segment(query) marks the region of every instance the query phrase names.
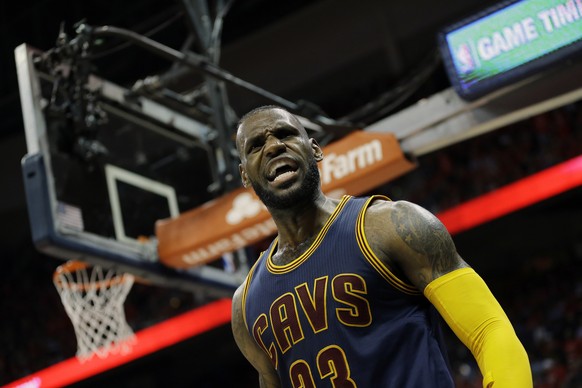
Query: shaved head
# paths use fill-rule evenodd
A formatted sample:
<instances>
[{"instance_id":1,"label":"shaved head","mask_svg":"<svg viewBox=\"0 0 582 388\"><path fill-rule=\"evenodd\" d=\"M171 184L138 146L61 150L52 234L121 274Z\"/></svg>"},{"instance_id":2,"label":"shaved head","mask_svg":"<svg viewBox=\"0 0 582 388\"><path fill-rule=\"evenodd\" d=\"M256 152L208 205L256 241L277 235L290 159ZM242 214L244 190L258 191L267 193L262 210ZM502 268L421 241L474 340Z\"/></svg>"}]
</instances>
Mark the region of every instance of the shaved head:
<instances>
[{"instance_id":1,"label":"shaved head","mask_svg":"<svg viewBox=\"0 0 582 388\"><path fill-rule=\"evenodd\" d=\"M240 155L242 150L241 149L242 133L241 129L249 122L258 115L263 114L268 114L269 111L274 111L278 110L286 113L290 117L292 121L296 123L307 139L308 137L307 132L297 117L284 108L276 105L263 105L265 106L260 106L244 114L238 122L237 127L236 146Z\"/></svg>"}]
</instances>

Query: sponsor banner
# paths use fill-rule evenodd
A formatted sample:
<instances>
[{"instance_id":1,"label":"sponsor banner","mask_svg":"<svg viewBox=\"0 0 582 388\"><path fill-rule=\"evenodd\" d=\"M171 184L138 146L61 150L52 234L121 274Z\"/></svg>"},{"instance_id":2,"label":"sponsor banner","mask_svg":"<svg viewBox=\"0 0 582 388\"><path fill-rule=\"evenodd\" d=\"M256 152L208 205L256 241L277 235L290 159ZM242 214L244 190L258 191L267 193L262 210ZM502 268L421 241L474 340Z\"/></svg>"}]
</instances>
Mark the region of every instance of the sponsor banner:
<instances>
[{"instance_id":1,"label":"sponsor banner","mask_svg":"<svg viewBox=\"0 0 582 388\"><path fill-rule=\"evenodd\" d=\"M276 233L276 226L266 208L251 189L240 188L198 208L182 213L178 218L161 220L156 223L156 232L160 261L166 265L177 268L186 268L204 264L214 260L224 254L260 241ZM319 164L322 188L327 195L338 198L345 194L354 195L363 194L413 169L416 165L405 157L395 137L388 133L374 133L357 131L323 148L325 158Z\"/></svg>"}]
</instances>

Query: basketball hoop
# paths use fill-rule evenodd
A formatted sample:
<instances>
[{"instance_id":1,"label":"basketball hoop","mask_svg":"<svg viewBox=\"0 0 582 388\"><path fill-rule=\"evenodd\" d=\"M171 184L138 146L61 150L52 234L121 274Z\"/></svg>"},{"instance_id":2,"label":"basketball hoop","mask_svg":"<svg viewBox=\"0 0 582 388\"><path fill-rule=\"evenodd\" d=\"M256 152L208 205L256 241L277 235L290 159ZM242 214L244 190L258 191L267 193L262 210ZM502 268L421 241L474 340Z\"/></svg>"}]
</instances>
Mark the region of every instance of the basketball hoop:
<instances>
[{"instance_id":1,"label":"basketball hoop","mask_svg":"<svg viewBox=\"0 0 582 388\"><path fill-rule=\"evenodd\" d=\"M93 266L77 261L70 261L56 268L53 277L53 281L60 295L65 309L73 324L77 340L77 356L82 363L96 355L100 358L104 358L111 354L127 354L135 341L135 335L126 320L123 304L134 282L133 274L121 273L116 270Z\"/></svg>"}]
</instances>

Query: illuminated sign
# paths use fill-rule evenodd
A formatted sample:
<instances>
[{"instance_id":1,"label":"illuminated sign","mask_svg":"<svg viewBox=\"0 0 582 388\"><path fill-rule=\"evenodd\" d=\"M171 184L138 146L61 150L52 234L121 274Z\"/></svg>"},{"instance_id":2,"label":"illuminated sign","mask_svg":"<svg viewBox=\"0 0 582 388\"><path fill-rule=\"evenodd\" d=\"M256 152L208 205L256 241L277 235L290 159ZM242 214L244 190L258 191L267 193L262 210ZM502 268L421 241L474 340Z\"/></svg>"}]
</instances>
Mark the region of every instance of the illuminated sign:
<instances>
[{"instance_id":1,"label":"illuminated sign","mask_svg":"<svg viewBox=\"0 0 582 388\"><path fill-rule=\"evenodd\" d=\"M455 89L461 97L471 100L543 70L581 50L582 46L582 0L557 1L553 0L522 0L505 2L453 25L444 30L439 36L441 49L449 77Z\"/></svg>"}]
</instances>

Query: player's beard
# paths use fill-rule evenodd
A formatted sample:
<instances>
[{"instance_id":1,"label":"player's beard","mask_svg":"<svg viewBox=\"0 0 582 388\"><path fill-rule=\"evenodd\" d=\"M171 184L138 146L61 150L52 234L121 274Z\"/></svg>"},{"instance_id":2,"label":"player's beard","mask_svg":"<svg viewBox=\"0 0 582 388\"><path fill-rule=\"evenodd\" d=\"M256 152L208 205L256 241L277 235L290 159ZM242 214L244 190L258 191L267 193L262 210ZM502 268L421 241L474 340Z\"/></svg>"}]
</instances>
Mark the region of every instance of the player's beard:
<instances>
[{"instance_id":1,"label":"player's beard","mask_svg":"<svg viewBox=\"0 0 582 388\"><path fill-rule=\"evenodd\" d=\"M278 195L270 191L259 185L252 184L254 191L267 208L278 209L285 209L293 207L298 204L313 200L316 198L319 188L320 178L316 160L311 158L305 178L296 189L288 191L281 195Z\"/></svg>"}]
</instances>

